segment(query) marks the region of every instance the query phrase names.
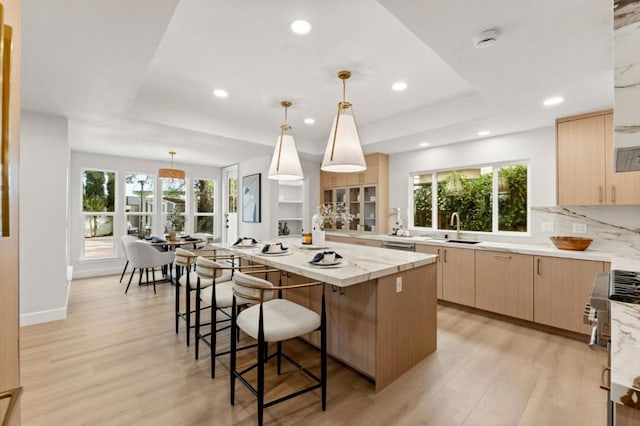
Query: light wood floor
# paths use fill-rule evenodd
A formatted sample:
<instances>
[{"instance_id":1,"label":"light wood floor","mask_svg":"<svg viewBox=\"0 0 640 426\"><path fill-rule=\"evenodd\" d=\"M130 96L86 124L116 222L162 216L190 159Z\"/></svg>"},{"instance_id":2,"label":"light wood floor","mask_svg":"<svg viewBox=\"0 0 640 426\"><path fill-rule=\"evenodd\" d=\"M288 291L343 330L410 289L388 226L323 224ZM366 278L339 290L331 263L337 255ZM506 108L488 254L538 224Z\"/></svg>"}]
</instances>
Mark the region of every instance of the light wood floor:
<instances>
[{"instance_id":1,"label":"light wood floor","mask_svg":"<svg viewBox=\"0 0 640 426\"><path fill-rule=\"evenodd\" d=\"M210 380L208 348L195 362L192 348L186 348L183 322L179 336L174 333L173 316L174 291L166 284L160 284L156 296L152 288L133 286L126 297L116 276L73 281L67 320L25 327L21 331L21 372L24 391L22 402L22 425L93 425L100 424L197 425L256 424L255 398L238 383L236 406L229 406L228 357L218 357L216 379ZM330 358L327 412L321 412L318 393L311 393L265 410L265 424L390 425L605 425L605 394L599 388L601 366L607 362L604 353L590 351L584 343L447 307L438 307L438 350L381 392L375 394L370 381ZM302 342L291 341L284 348L309 363L313 371L319 371L319 358L316 350ZM276 386L276 392L301 383L305 379L285 374L268 379L268 386ZM220 335L219 341L228 340L228 335Z\"/></svg>"}]
</instances>

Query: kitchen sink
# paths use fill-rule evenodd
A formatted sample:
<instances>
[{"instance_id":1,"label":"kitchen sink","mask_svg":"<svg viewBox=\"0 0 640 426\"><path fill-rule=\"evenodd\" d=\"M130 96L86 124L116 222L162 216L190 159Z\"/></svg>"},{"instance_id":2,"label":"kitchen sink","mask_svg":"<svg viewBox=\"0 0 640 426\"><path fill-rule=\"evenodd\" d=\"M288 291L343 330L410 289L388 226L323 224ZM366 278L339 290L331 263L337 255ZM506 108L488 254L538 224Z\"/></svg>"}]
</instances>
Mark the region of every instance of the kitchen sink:
<instances>
[{"instance_id":1,"label":"kitchen sink","mask_svg":"<svg viewBox=\"0 0 640 426\"><path fill-rule=\"evenodd\" d=\"M445 242L451 243L466 244L477 244L481 242L479 241L460 240L456 240L450 239L449 240L445 240Z\"/></svg>"}]
</instances>

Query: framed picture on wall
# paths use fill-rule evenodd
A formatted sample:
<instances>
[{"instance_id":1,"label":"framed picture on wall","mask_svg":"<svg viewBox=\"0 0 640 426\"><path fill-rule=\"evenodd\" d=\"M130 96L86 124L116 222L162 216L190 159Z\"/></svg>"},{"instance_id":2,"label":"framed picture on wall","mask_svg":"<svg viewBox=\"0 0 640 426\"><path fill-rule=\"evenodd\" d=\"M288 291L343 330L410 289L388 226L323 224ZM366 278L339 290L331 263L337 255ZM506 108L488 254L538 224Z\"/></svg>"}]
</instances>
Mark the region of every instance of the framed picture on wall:
<instances>
[{"instance_id":1,"label":"framed picture on wall","mask_svg":"<svg viewBox=\"0 0 640 426\"><path fill-rule=\"evenodd\" d=\"M242 218L243 222L257 223L261 222L261 173L250 175L242 177Z\"/></svg>"}]
</instances>

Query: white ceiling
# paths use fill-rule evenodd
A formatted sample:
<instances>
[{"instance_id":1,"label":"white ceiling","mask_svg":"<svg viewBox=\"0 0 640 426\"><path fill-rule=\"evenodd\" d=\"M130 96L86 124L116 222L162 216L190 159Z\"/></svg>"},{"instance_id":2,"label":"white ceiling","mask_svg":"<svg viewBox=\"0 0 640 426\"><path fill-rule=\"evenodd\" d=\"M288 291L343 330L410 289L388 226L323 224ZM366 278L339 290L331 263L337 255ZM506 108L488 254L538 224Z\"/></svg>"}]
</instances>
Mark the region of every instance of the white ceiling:
<instances>
[{"instance_id":1,"label":"white ceiling","mask_svg":"<svg viewBox=\"0 0 640 426\"><path fill-rule=\"evenodd\" d=\"M433 146L475 139L478 130L490 128L493 136L553 125L556 117L613 106L612 35L612 5L602 0L485 0L481 1L457 0L342 0L233 0L23 0L23 108L70 118L70 145L73 150L166 160L170 149L177 151L176 162L223 166L272 151L283 118L282 99L294 102L288 114L299 149L308 159L323 152L342 87L336 75L341 68L353 71L347 83L347 100L353 102L365 152L397 152L418 149L418 142L429 141ZM489 49L475 49L472 40L477 33L488 28L500 29L499 43ZM310 21L313 29L302 37L290 32L288 23L301 17ZM542 107L543 99L563 94L566 103L550 108ZM391 91L392 82L406 80L409 89L400 93ZM230 96L222 100L211 95L214 88L226 88ZM315 117L315 125L302 124L304 117Z\"/></svg>"}]
</instances>

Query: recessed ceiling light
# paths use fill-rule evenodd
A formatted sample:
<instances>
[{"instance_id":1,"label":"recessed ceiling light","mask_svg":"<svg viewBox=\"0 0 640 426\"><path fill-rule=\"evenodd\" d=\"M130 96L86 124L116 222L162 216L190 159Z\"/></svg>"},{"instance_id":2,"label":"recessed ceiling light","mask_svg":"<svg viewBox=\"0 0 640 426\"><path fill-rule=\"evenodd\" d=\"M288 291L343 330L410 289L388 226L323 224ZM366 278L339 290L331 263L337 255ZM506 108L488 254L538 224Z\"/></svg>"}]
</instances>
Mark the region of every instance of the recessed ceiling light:
<instances>
[{"instance_id":1,"label":"recessed ceiling light","mask_svg":"<svg viewBox=\"0 0 640 426\"><path fill-rule=\"evenodd\" d=\"M222 98L226 98L228 97L228 93L226 90L220 89L215 89L213 93L216 97Z\"/></svg>"},{"instance_id":2,"label":"recessed ceiling light","mask_svg":"<svg viewBox=\"0 0 640 426\"><path fill-rule=\"evenodd\" d=\"M550 106L559 104L563 102L564 102L564 98L560 96L556 96L558 97L554 97L546 99L543 103L544 106Z\"/></svg>"},{"instance_id":3,"label":"recessed ceiling light","mask_svg":"<svg viewBox=\"0 0 640 426\"><path fill-rule=\"evenodd\" d=\"M309 33L311 29L311 25L308 21L304 20L294 20L290 25L291 30L296 34L305 34Z\"/></svg>"},{"instance_id":4,"label":"recessed ceiling light","mask_svg":"<svg viewBox=\"0 0 640 426\"><path fill-rule=\"evenodd\" d=\"M392 90L397 91L402 91L406 89L407 87L407 83L401 81L394 83L392 86Z\"/></svg>"},{"instance_id":5,"label":"recessed ceiling light","mask_svg":"<svg viewBox=\"0 0 640 426\"><path fill-rule=\"evenodd\" d=\"M310 125L315 123L315 120L312 118L305 118L304 121L304 123Z\"/></svg>"},{"instance_id":6,"label":"recessed ceiling light","mask_svg":"<svg viewBox=\"0 0 640 426\"><path fill-rule=\"evenodd\" d=\"M419 146L424 147L430 146L430 143L428 142L421 142L419 145Z\"/></svg>"},{"instance_id":7,"label":"recessed ceiling light","mask_svg":"<svg viewBox=\"0 0 640 426\"><path fill-rule=\"evenodd\" d=\"M487 136L491 134L491 132L487 130L482 130L477 133L478 136Z\"/></svg>"}]
</instances>

